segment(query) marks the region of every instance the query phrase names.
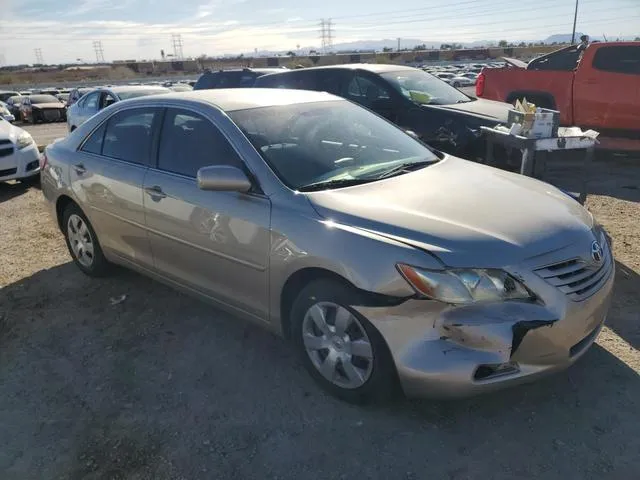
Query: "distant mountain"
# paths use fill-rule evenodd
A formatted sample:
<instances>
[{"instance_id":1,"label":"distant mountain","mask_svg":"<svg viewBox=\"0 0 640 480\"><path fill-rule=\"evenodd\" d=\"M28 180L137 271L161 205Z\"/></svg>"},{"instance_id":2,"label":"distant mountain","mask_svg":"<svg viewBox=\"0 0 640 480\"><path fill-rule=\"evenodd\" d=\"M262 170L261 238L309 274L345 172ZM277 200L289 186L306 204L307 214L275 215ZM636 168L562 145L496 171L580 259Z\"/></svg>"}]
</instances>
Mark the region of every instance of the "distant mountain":
<instances>
[{"instance_id":1,"label":"distant mountain","mask_svg":"<svg viewBox=\"0 0 640 480\"><path fill-rule=\"evenodd\" d=\"M549 44L557 43L559 44L566 43L570 43L572 39L572 34L555 34L548 37L542 42ZM576 32L575 37L575 41L579 41L580 37L584 34L581 32ZM598 38L593 38L590 40L595 40Z\"/></svg>"}]
</instances>

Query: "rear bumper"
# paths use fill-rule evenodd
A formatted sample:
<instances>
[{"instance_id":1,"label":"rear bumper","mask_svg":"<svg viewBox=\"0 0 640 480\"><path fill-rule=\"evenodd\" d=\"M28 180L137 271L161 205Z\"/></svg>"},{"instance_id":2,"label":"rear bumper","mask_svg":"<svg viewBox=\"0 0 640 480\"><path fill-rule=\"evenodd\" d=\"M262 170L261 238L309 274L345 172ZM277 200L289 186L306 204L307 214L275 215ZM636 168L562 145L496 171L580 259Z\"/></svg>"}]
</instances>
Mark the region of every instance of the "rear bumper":
<instances>
[{"instance_id":1,"label":"rear bumper","mask_svg":"<svg viewBox=\"0 0 640 480\"><path fill-rule=\"evenodd\" d=\"M393 357L403 390L408 397L462 397L488 392L531 381L568 367L584 354L596 339L604 323L612 294L614 274L613 268L606 281L596 293L582 302L574 302L559 292L553 307L536 303L508 302L455 307L424 300L410 300L396 307L354 307L373 323L385 339ZM504 366L493 375L489 366Z\"/></svg>"},{"instance_id":2,"label":"rear bumper","mask_svg":"<svg viewBox=\"0 0 640 480\"><path fill-rule=\"evenodd\" d=\"M40 170L40 155L36 145L34 144L19 150L14 148L13 154L6 156L0 158L0 181L6 181L10 180L28 178L39 174Z\"/></svg>"}]
</instances>

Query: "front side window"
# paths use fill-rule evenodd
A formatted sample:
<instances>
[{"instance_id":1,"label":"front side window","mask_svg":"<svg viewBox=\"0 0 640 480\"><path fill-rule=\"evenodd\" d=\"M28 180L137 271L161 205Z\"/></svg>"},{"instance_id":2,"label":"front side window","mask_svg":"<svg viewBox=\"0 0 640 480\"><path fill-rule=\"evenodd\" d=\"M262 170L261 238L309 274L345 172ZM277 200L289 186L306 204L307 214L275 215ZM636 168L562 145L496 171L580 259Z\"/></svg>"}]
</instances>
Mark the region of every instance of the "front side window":
<instances>
[{"instance_id":1,"label":"front side window","mask_svg":"<svg viewBox=\"0 0 640 480\"><path fill-rule=\"evenodd\" d=\"M308 189L317 187L334 188L349 182L353 183L379 180L398 167L437 162L438 158L424 145L393 125L374 114L349 102L338 100L331 101L267 107L229 112L230 116L282 181L292 189Z\"/></svg>"},{"instance_id":2,"label":"front side window","mask_svg":"<svg viewBox=\"0 0 640 480\"><path fill-rule=\"evenodd\" d=\"M463 103L471 101L469 97L440 79L421 70L402 70L398 71L381 73L381 77L387 81L395 90L416 104L447 105L459 103Z\"/></svg>"},{"instance_id":3,"label":"front side window","mask_svg":"<svg viewBox=\"0 0 640 480\"><path fill-rule=\"evenodd\" d=\"M611 46L609 47L600 47L596 53L593 62L594 68L604 71L619 73L640 75L640 46Z\"/></svg>"},{"instance_id":4,"label":"front side window","mask_svg":"<svg viewBox=\"0 0 640 480\"><path fill-rule=\"evenodd\" d=\"M149 163L154 122L159 110L155 108L135 108L118 112L108 119L102 149L102 155L112 158L133 163L145 165Z\"/></svg>"},{"instance_id":5,"label":"front side window","mask_svg":"<svg viewBox=\"0 0 640 480\"><path fill-rule=\"evenodd\" d=\"M166 111L161 132L158 156L158 169L191 177L196 177L198 170L203 167L217 165L229 165L241 168L242 162L232 147L220 131L207 119L196 113L186 110L170 108Z\"/></svg>"}]
</instances>

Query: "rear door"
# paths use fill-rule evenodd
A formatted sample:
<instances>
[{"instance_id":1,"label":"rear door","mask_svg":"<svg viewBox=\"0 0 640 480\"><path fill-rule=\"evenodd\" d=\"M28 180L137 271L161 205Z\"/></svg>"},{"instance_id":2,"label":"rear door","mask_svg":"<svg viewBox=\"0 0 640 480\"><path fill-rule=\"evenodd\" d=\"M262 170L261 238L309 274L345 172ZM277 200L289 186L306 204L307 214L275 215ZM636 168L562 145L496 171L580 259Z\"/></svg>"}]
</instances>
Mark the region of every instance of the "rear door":
<instances>
[{"instance_id":1,"label":"rear door","mask_svg":"<svg viewBox=\"0 0 640 480\"><path fill-rule=\"evenodd\" d=\"M138 107L119 111L104 122L90 134L80 147L76 161L70 172L73 191L80 200L83 206L88 206L88 214L99 238L103 249L123 259L147 268L153 268L153 263L144 218L142 185L151 157L152 140L159 127L161 108Z\"/></svg>"},{"instance_id":2,"label":"rear door","mask_svg":"<svg viewBox=\"0 0 640 480\"><path fill-rule=\"evenodd\" d=\"M574 118L577 125L597 128L603 130L640 131L640 45L603 45L598 47L594 54L590 55L589 49L585 52L584 57L576 73L574 85Z\"/></svg>"},{"instance_id":3,"label":"rear door","mask_svg":"<svg viewBox=\"0 0 640 480\"><path fill-rule=\"evenodd\" d=\"M228 305L261 318L267 317L268 294L267 271L270 232L270 200L258 191L249 193L202 191L197 187L196 174L201 167L213 165L228 165L245 169L244 163L217 126L198 112L177 108L167 108L159 140L157 166L149 170L144 183L144 201L146 219L156 270L166 277Z\"/></svg>"}]
</instances>

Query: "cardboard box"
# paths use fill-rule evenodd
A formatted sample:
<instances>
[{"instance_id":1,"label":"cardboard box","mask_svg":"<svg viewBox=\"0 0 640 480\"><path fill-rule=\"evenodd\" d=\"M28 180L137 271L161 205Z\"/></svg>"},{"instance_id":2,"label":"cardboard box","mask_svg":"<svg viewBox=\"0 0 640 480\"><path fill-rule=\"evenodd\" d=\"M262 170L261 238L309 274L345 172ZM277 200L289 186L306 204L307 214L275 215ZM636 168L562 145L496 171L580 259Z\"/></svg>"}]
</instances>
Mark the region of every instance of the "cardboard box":
<instances>
[{"instance_id":1,"label":"cardboard box","mask_svg":"<svg viewBox=\"0 0 640 480\"><path fill-rule=\"evenodd\" d=\"M542 108L538 108L535 113L531 112L524 112L513 109L508 112L508 126L510 127L514 124L518 124L522 125L520 135L529 138L550 138L557 137L559 122L559 112L552 110Z\"/></svg>"}]
</instances>

